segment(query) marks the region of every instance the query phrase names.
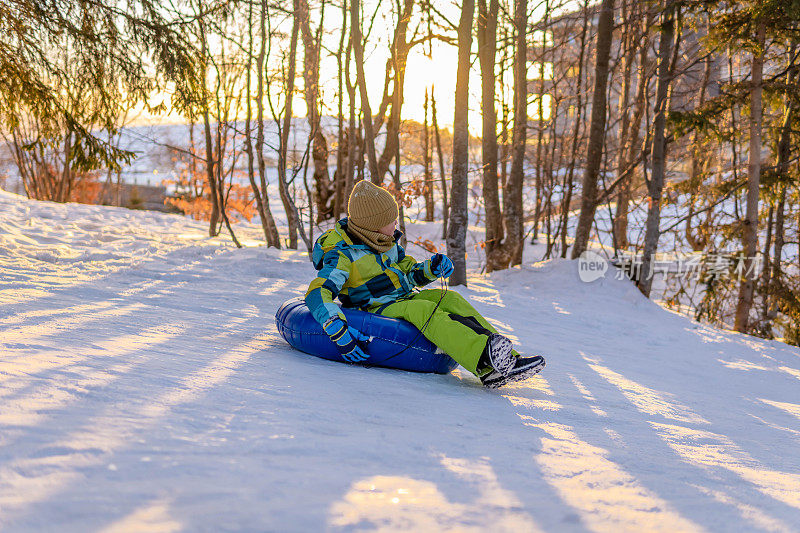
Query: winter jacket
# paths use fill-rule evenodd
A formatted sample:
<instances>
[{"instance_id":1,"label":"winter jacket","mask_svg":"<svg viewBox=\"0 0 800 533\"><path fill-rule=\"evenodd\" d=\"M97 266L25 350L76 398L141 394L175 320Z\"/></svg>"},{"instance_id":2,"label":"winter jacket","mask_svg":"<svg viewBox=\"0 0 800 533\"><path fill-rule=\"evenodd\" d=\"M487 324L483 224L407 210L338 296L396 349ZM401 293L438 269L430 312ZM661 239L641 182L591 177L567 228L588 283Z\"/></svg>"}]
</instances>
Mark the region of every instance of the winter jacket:
<instances>
[{"instance_id":1,"label":"winter jacket","mask_svg":"<svg viewBox=\"0 0 800 533\"><path fill-rule=\"evenodd\" d=\"M310 284L304 300L317 321L323 325L336 315L344 317L334 300L337 296L344 306L372 311L411 294L414 287L425 285L437 279L431 270L430 261L419 262L405 254L405 250L397 241L402 234L397 230L394 235L395 245L384 253L377 252L346 231L347 218L336 223L334 228L323 233L316 241L312 253L312 261L319 274Z\"/></svg>"}]
</instances>

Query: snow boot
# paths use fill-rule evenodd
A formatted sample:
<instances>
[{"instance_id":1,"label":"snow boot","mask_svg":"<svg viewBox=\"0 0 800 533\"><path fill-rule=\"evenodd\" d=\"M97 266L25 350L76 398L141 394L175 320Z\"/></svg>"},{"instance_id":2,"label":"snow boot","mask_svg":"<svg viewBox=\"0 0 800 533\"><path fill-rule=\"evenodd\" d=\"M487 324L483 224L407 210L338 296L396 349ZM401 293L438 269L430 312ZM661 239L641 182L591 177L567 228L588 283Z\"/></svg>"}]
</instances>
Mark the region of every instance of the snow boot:
<instances>
[{"instance_id":1,"label":"snow boot","mask_svg":"<svg viewBox=\"0 0 800 533\"><path fill-rule=\"evenodd\" d=\"M490 366L496 371L504 376L508 376L516 364L517 358L513 351L512 343L509 339L493 332L488 339L485 350Z\"/></svg>"},{"instance_id":2,"label":"snow boot","mask_svg":"<svg viewBox=\"0 0 800 533\"><path fill-rule=\"evenodd\" d=\"M488 357L491 367L505 376L514 368L517 358L510 340L496 333L492 333L486 343L485 353Z\"/></svg>"},{"instance_id":3,"label":"snow boot","mask_svg":"<svg viewBox=\"0 0 800 533\"><path fill-rule=\"evenodd\" d=\"M533 376L542 370L545 366L545 359L541 356L520 356L515 359L515 364L507 376L505 376L495 369L480 378L484 386L491 389L498 388L509 383L523 380Z\"/></svg>"}]
</instances>

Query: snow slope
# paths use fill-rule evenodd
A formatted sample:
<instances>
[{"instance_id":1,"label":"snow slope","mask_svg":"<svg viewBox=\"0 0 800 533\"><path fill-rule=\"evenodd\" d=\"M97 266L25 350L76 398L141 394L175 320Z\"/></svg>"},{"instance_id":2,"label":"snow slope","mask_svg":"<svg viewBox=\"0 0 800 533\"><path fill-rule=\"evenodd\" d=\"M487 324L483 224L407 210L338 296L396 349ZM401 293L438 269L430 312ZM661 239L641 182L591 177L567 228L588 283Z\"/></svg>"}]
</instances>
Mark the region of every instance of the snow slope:
<instances>
[{"instance_id":1,"label":"snow slope","mask_svg":"<svg viewBox=\"0 0 800 533\"><path fill-rule=\"evenodd\" d=\"M205 226L174 216L102 207L40 203L0 193L0 531L316 531L321 530L662 531L800 531L800 349L698 325L645 299L629 284L609 277L593 283L580 283L573 261L552 261L485 276L472 274L464 294L524 351L546 354L549 365L539 377L499 391L484 390L470 374L424 375L332 363L291 350L276 333L273 316L282 301L303 292L314 272L304 253L252 247L237 251L225 238L207 239ZM434 235L436 226L411 225L410 238ZM258 238L258 227L238 228L245 237Z\"/></svg>"}]
</instances>

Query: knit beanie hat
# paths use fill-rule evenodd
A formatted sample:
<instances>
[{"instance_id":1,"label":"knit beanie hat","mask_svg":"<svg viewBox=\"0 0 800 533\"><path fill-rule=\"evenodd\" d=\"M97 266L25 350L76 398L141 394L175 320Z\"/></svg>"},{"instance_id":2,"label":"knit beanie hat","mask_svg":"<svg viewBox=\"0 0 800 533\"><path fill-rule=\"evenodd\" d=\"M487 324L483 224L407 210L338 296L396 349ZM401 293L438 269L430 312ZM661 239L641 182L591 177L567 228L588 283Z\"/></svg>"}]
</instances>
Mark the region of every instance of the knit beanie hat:
<instances>
[{"instance_id":1,"label":"knit beanie hat","mask_svg":"<svg viewBox=\"0 0 800 533\"><path fill-rule=\"evenodd\" d=\"M348 207L348 220L354 225L366 230L375 231L388 225L396 220L399 215L399 209L394 197L388 191L365 180L361 180L355 185L349 198Z\"/></svg>"}]
</instances>

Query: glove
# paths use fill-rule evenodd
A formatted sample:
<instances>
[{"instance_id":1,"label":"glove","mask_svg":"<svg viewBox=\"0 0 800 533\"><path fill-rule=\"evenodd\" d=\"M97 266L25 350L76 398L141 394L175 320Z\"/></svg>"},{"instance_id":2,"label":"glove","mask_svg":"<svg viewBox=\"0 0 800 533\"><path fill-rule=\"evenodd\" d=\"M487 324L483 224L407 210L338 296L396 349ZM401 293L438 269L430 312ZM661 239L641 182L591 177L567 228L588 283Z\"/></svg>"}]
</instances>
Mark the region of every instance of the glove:
<instances>
[{"instance_id":1,"label":"glove","mask_svg":"<svg viewBox=\"0 0 800 533\"><path fill-rule=\"evenodd\" d=\"M326 332L334 343L342 356L346 361L355 363L364 361L370 357L365 353L361 345L368 343L370 338L355 328L348 326L346 322L339 316L335 316L323 326L324 331Z\"/></svg>"},{"instance_id":2,"label":"glove","mask_svg":"<svg viewBox=\"0 0 800 533\"><path fill-rule=\"evenodd\" d=\"M443 254L437 253L430 259L431 271L437 277L442 277L447 278L453 273L454 267L450 258Z\"/></svg>"}]
</instances>

